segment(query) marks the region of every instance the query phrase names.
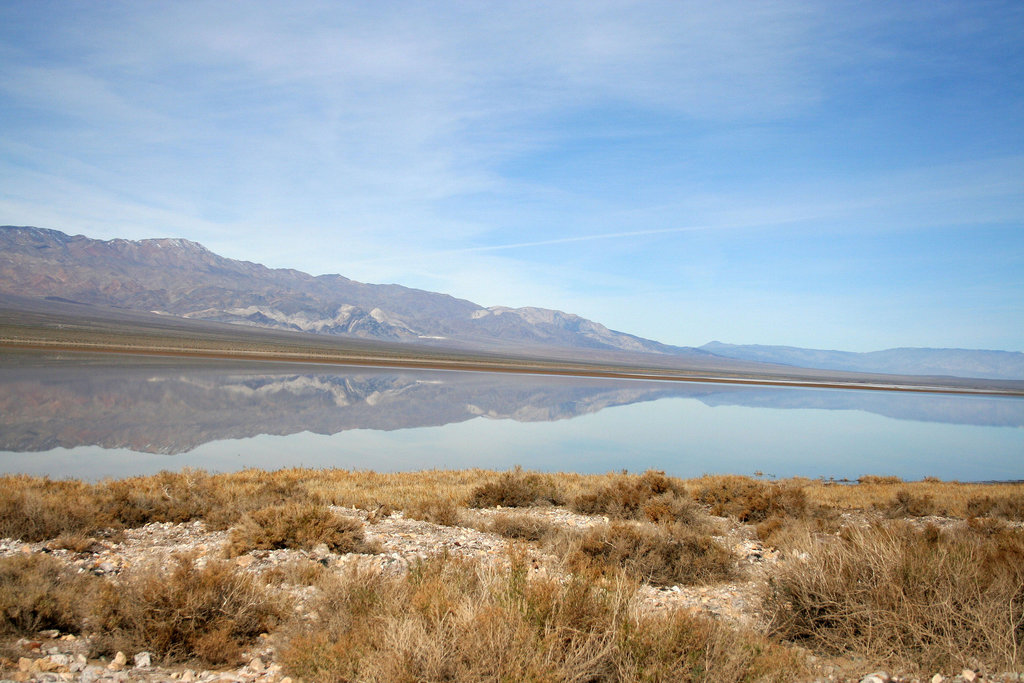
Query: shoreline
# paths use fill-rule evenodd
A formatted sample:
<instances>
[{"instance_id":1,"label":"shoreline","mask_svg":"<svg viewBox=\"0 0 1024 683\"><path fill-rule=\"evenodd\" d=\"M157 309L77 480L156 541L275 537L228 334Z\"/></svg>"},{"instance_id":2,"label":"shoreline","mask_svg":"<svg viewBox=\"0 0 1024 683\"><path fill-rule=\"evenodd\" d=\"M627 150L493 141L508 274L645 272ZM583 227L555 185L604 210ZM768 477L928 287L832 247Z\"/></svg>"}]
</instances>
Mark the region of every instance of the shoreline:
<instances>
[{"instance_id":1,"label":"shoreline","mask_svg":"<svg viewBox=\"0 0 1024 683\"><path fill-rule=\"evenodd\" d=\"M865 381L784 377L748 376L727 376L693 371L600 365L576 366L556 361L531 361L512 358L490 361L478 358L431 359L408 356L360 354L342 351L318 352L311 349L299 351L216 348L188 348L182 346L59 341L55 340L2 338L0 342L0 351L7 349L25 351L88 353L224 360L237 360L360 367L400 368L599 378L650 381L666 381L750 386L760 386L965 395L1002 397L1024 397L1024 389L1019 390L1000 388L964 387L929 384L889 384Z\"/></svg>"}]
</instances>

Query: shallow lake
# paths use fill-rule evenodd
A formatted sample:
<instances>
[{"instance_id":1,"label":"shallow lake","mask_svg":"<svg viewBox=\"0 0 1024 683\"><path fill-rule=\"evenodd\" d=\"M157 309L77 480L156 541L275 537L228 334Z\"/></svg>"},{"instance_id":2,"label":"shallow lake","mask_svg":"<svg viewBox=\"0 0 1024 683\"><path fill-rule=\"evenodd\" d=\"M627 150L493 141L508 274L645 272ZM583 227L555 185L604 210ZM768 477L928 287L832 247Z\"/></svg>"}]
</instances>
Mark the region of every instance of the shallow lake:
<instances>
[{"instance_id":1,"label":"shallow lake","mask_svg":"<svg viewBox=\"0 0 1024 683\"><path fill-rule=\"evenodd\" d=\"M657 469L688 478L706 473L851 478L870 473L916 479L928 476L967 481L1024 479L1024 399L855 390L783 388L438 371L418 371L279 364L0 353L0 472L100 479L195 467L212 471L299 466L400 471L439 468L505 469L517 465L536 470L591 472Z\"/></svg>"}]
</instances>

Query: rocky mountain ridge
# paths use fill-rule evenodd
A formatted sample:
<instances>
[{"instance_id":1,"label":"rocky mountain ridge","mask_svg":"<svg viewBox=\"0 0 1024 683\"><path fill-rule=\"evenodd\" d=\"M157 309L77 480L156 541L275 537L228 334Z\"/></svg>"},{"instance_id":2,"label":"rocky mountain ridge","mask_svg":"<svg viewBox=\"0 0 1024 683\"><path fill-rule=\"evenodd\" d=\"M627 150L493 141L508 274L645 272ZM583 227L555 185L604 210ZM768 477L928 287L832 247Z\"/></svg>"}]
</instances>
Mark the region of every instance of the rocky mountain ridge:
<instances>
[{"instance_id":1,"label":"rocky mountain ridge","mask_svg":"<svg viewBox=\"0 0 1024 683\"><path fill-rule=\"evenodd\" d=\"M673 347L619 332L573 314L538 308L484 307L455 297L396 285L365 284L337 275L314 276L292 269L274 269L258 264L221 257L195 242L181 239L97 240L41 228L2 226L0 230L0 291L21 296L45 297L156 312L190 318L316 333L408 342L448 341L480 347L525 344L658 353L699 352Z\"/></svg>"}]
</instances>

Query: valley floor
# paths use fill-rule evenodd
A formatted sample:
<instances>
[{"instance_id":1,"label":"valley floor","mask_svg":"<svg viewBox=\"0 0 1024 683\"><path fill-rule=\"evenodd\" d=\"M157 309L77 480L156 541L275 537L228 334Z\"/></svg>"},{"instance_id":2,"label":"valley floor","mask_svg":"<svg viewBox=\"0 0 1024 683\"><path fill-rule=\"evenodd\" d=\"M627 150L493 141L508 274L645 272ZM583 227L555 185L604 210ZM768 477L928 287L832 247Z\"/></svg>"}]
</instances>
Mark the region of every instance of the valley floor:
<instances>
[{"instance_id":1,"label":"valley floor","mask_svg":"<svg viewBox=\"0 0 1024 683\"><path fill-rule=\"evenodd\" d=\"M196 470L90 484L13 475L0 483L0 678L23 681L96 680L124 681L521 680L1021 681L1024 670L1024 485L912 482L868 476L851 485L814 480L767 481L730 475L681 481L658 473L590 475L464 470L395 474L299 469L212 475Z\"/></svg>"}]
</instances>

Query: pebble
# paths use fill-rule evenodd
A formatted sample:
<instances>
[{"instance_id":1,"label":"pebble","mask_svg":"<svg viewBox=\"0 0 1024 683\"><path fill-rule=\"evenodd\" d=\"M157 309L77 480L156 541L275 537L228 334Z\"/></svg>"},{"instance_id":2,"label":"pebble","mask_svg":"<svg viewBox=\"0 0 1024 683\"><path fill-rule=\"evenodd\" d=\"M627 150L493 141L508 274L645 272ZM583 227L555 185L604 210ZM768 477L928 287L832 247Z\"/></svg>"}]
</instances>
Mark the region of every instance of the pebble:
<instances>
[{"instance_id":1,"label":"pebble","mask_svg":"<svg viewBox=\"0 0 1024 683\"><path fill-rule=\"evenodd\" d=\"M127 656L119 650L112 661L108 664L107 669L111 671L120 671L124 667L127 662Z\"/></svg>"}]
</instances>

